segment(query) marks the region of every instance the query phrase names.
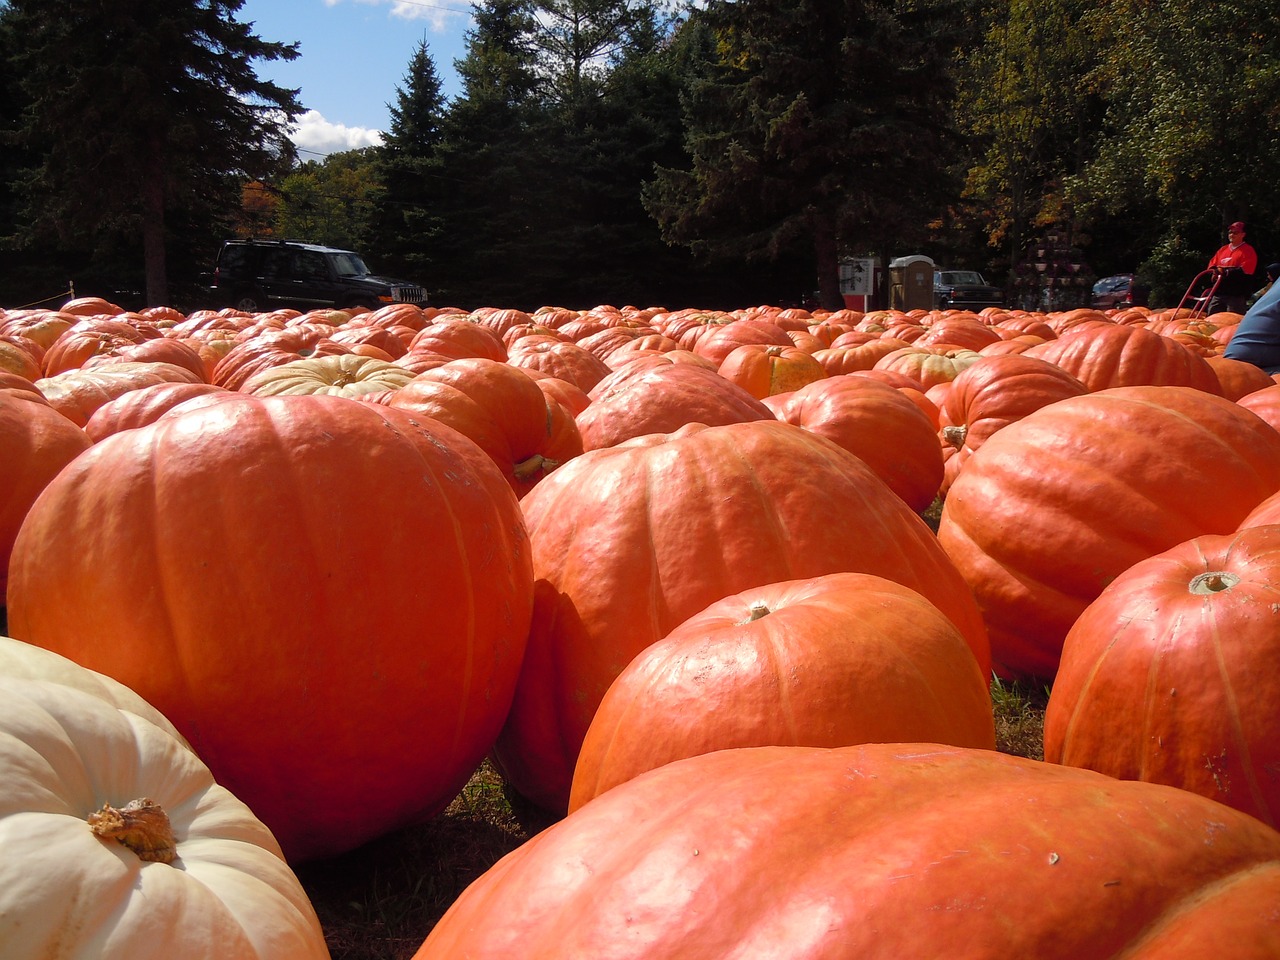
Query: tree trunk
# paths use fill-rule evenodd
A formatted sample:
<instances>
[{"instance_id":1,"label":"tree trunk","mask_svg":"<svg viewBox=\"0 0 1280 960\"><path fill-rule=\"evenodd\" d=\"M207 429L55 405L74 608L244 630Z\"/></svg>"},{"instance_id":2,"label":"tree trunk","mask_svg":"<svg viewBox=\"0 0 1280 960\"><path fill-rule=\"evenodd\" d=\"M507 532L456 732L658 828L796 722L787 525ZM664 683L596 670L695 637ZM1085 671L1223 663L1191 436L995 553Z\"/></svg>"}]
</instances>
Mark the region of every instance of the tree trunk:
<instances>
[{"instance_id":1,"label":"tree trunk","mask_svg":"<svg viewBox=\"0 0 1280 960\"><path fill-rule=\"evenodd\" d=\"M831 215L819 210L812 218L812 226L820 305L825 309L835 311L845 306L840 291L839 260L834 225Z\"/></svg>"},{"instance_id":2,"label":"tree trunk","mask_svg":"<svg viewBox=\"0 0 1280 960\"><path fill-rule=\"evenodd\" d=\"M170 306L167 282L164 176L162 170L154 170L145 187L141 227L145 270L146 302L148 306Z\"/></svg>"}]
</instances>

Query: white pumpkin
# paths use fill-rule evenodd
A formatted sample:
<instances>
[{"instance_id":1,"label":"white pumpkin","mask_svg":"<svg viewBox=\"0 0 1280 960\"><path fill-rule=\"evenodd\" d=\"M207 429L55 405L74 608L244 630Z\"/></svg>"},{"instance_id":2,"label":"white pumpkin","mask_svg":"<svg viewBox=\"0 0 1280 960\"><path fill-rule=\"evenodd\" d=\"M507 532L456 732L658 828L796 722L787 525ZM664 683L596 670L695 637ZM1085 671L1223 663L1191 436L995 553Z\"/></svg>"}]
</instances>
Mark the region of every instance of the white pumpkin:
<instances>
[{"instance_id":1,"label":"white pumpkin","mask_svg":"<svg viewBox=\"0 0 1280 960\"><path fill-rule=\"evenodd\" d=\"M314 910L269 830L229 791L215 783L208 769L186 745L145 717L62 681L17 676L0 668L0 958L15 960L325 960L330 957ZM123 820L130 829L113 831Z\"/></svg>"},{"instance_id":2,"label":"white pumpkin","mask_svg":"<svg viewBox=\"0 0 1280 960\"><path fill-rule=\"evenodd\" d=\"M150 720L188 747L187 741L165 716L129 687L110 677L82 666L62 655L20 640L0 635L0 676L50 680L90 693L119 708L128 710Z\"/></svg>"}]
</instances>

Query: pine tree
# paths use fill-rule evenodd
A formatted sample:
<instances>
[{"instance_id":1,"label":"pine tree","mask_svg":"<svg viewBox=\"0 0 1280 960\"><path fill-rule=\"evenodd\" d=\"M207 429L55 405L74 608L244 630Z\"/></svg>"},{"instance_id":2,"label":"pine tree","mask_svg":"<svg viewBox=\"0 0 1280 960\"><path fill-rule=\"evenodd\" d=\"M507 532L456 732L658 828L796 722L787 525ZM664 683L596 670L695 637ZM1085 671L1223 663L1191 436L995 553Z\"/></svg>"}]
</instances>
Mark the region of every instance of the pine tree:
<instances>
[{"instance_id":1,"label":"pine tree","mask_svg":"<svg viewBox=\"0 0 1280 960\"><path fill-rule=\"evenodd\" d=\"M539 217L542 209L537 145L530 132L540 108L532 49L528 41L534 23L524 0L487 0L474 9L474 25L466 36L467 55L456 63L463 90L450 106L442 123L439 172L442 189L436 209L445 226L429 251L436 274L431 283L445 301L455 305L538 306L542 289L531 275L530 259L539 244Z\"/></svg>"},{"instance_id":2,"label":"pine tree","mask_svg":"<svg viewBox=\"0 0 1280 960\"><path fill-rule=\"evenodd\" d=\"M377 169L382 189L373 214L368 249L387 273L418 279L429 288L433 259L430 253L444 227L437 208L443 191L439 154L445 105L440 78L425 39L413 53L403 85L397 88L397 101L390 105L391 124L378 151Z\"/></svg>"},{"instance_id":3,"label":"pine tree","mask_svg":"<svg viewBox=\"0 0 1280 960\"><path fill-rule=\"evenodd\" d=\"M0 11L15 43L14 64L26 105L18 131L20 143L35 160L20 183L26 202L21 231L30 239L43 235L104 247L141 236L148 302L161 305L169 300L166 254L171 215L215 202L234 210L241 178L260 176L293 153L286 131L300 111L295 92L257 78L252 61L296 58L297 46L264 41L234 18L242 0L10 0Z\"/></svg>"}]
</instances>

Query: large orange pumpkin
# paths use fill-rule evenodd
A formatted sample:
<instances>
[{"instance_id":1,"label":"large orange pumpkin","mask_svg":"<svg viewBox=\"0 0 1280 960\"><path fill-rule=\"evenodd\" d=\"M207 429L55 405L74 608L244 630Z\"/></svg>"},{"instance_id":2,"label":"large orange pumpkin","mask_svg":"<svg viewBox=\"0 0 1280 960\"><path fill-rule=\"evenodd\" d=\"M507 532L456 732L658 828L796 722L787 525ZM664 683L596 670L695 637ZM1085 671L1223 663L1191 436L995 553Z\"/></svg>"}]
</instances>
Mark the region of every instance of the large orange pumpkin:
<instances>
[{"instance_id":1,"label":"large orange pumpkin","mask_svg":"<svg viewBox=\"0 0 1280 960\"><path fill-rule=\"evenodd\" d=\"M917 590L942 610L962 632L986 673L988 662L984 628L970 592L941 550L929 527L857 458L830 441L788 424L764 420L713 427L693 423L671 434L655 434L583 454L549 476L521 501L533 544L536 591L530 641L512 710L496 751L503 771L518 792L550 810L565 810L576 756L593 714L610 683L635 655L714 601L753 586L844 571L876 574Z\"/></svg>"},{"instance_id":2,"label":"large orange pumpkin","mask_svg":"<svg viewBox=\"0 0 1280 960\"><path fill-rule=\"evenodd\" d=\"M540 337L526 337L510 345L508 360L513 366L538 369L560 379L568 381L589 393L597 383L610 373L609 367L600 359L575 343Z\"/></svg>"},{"instance_id":3,"label":"large orange pumpkin","mask_svg":"<svg viewBox=\"0 0 1280 960\"><path fill-rule=\"evenodd\" d=\"M18 393L0 392L0 463L4 464L0 482L0 590L5 587L11 550L23 520L40 493L65 466L91 446L91 439L69 419L46 403L38 392L33 392L29 399Z\"/></svg>"},{"instance_id":4,"label":"large orange pumpkin","mask_svg":"<svg viewBox=\"0 0 1280 960\"><path fill-rule=\"evenodd\" d=\"M161 383L204 383L204 379L186 367L161 362L121 361L98 367L73 369L36 381L36 385L54 408L82 428L96 410L106 403L134 390Z\"/></svg>"},{"instance_id":5,"label":"large orange pumpkin","mask_svg":"<svg viewBox=\"0 0 1280 960\"><path fill-rule=\"evenodd\" d=\"M723 378L716 371L694 363L668 362L641 363L623 367L596 386L590 405L575 418L586 450L610 447L639 436L670 433L689 423L717 426L733 423L775 419L772 410L742 387Z\"/></svg>"},{"instance_id":6,"label":"large orange pumpkin","mask_svg":"<svg viewBox=\"0 0 1280 960\"><path fill-rule=\"evenodd\" d=\"M1280 604L1280 525L1263 525L1230 534L1198 537L1140 562L1122 572L1078 618L1064 641L1062 659L1045 715L1044 754L1048 761L1089 768L1115 777L1168 784L1226 803L1276 827L1280 820L1280 631L1276 629Z\"/></svg>"},{"instance_id":7,"label":"large orange pumpkin","mask_svg":"<svg viewBox=\"0 0 1280 960\"><path fill-rule=\"evenodd\" d=\"M778 403L776 418L828 438L862 459L913 511L924 512L934 501L943 477L943 459L934 424L916 403L896 387L867 377L843 376L819 380L796 391Z\"/></svg>"},{"instance_id":8,"label":"large orange pumpkin","mask_svg":"<svg viewBox=\"0 0 1280 960\"><path fill-rule=\"evenodd\" d=\"M813 356L797 347L759 344L744 344L733 349L718 366L718 375L740 386L753 396L762 400L768 397L791 392L827 376L825 369Z\"/></svg>"},{"instance_id":9,"label":"large orange pumpkin","mask_svg":"<svg viewBox=\"0 0 1280 960\"><path fill-rule=\"evenodd\" d=\"M995 737L988 681L956 626L919 593L880 577L854 572L759 586L715 602L636 656L609 687L588 729L573 775L570 812L612 787L665 763L713 750L747 746L839 746L867 742L932 741L994 750Z\"/></svg>"},{"instance_id":10,"label":"large orange pumpkin","mask_svg":"<svg viewBox=\"0 0 1280 960\"><path fill-rule=\"evenodd\" d=\"M1194 536L1230 532L1256 504L1280 486L1280 435L1256 416L1222 397L1188 387L1150 386L1114 388L1054 402L1001 429L971 456L947 494L938 531L940 541L974 591L989 629L994 662L1007 674L1053 675L1068 628L1109 582L1133 564Z\"/></svg>"},{"instance_id":11,"label":"large orange pumpkin","mask_svg":"<svg viewBox=\"0 0 1280 960\"><path fill-rule=\"evenodd\" d=\"M947 392L939 411L942 440L957 453L948 459L943 489L947 491L968 458L1000 429L1053 402L1081 395L1089 391L1076 377L1046 360L1014 354L985 357L960 373Z\"/></svg>"},{"instance_id":12,"label":"large orange pumpkin","mask_svg":"<svg viewBox=\"0 0 1280 960\"><path fill-rule=\"evenodd\" d=\"M1243 813L1185 791L978 750L923 744L872 744L839 748L763 747L722 750L669 764L610 790L516 849L469 886L432 930L414 960L557 960L606 956L612 960L687 960L691 958L787 958L791 960L900 960L922 958L1125 960L1271 960L1280 955L1280 833Z\"/></svg>"},{"instance_id":13,"label":"large orange pumpkin","mask_svg":"<svg viewBox=\"0 0 1280 960\"><path fill-rule=\"evenodd\" d=\"M167 715L218 777L267 822L293 860L332 854L444 809L489 749L508 710L527 632L532 590L529 546L515 496L489 458L473 443L441 423L349 399L326 396L259 398L230 393L179 414L176 407L153 424L107 436L62 470L31 508L15 543L7 596L11 635L52 650L125 683Z\"/></svg>"},{"instance_id":14,"label":"large orange pumpkin","mask_svg":"<svg viewBox=\"0 0 1280 960\"><path fill-rule=\"evenodd\" d=\"M1165 385L1188 386L1214 394L1222 394L1218 378L1205 359L1177 341L1137 326L1108 323L1087 323L1068 330L1056 339L1032 348L1023 355L1048 360L1080 379L1090 391L1134 385Z\"/></svg>"},{"instance_id":15,"label":"large orange pumpkin","mask_svg":"<svg viewBox=\"0 0 1280 960\"><path fill-rule=\"evenodd\" d=\"M418 375L388 399L389 406L441 421L471 439L491 457L518 496L523 496L550 472L583 452L582 437L570 412L540 388L534 378L521 369L499 361L474 357L455 360Z\"/></svg>"},{"instance_id":16,"label":"large orange pumpkin","mask_svg":"<svg viewBox=\"0 0 1280 960\"><path fill-rule=\"evenodd\" d=\"M95 410L84 425L84 431L92 440L97 441L121 430L142 426L152 422L172 408L195 397L229 393L224 388L205 382L165 381L129 391L104 403Z\"/></svg>"}]
</instances>

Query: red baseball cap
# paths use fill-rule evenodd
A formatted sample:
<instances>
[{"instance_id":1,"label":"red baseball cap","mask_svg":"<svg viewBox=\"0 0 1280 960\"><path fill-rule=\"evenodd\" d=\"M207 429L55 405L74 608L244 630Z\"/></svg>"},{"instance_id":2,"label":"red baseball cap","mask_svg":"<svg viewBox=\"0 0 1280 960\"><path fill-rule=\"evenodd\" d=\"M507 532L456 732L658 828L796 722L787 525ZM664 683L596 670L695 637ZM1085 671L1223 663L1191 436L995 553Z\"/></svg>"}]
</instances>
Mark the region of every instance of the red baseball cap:
<instances>
[{"instance_id":1,"label":"red baseball cap","mask_svg":"<svg viewBox=\"0 0 1280 960\"><path fill-rule=\"evenodd\" d=\"M1228 228L1228 233L1245 233L1245 223L1237 221L1231 224Z\"/></svg>"}]
</instances>

